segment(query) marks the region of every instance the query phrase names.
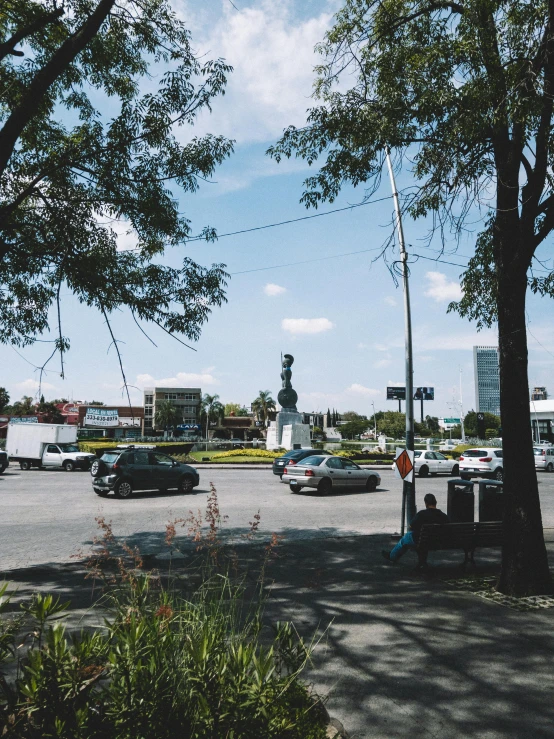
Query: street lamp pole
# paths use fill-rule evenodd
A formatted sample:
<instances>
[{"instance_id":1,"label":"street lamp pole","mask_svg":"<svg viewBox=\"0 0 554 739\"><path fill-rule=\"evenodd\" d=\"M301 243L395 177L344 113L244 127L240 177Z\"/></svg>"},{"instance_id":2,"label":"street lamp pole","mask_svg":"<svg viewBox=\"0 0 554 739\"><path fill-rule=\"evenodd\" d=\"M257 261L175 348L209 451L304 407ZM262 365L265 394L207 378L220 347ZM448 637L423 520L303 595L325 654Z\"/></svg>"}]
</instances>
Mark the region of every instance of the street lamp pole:
<instances>
[{"instance_id":1,"label":"street lamp pole","mask_svg":"<svg viewBox=\"0 0 554 739\"><path fill-rule=\"evenodd\" d=\"M373 401L372 403L373 410L374 430L374 438L376 441L377 437L376 416L375 411L375 406Z\"/></svg>"},{"instance_id":2,"label":"street lamp pole","mask_svg":"<svg viewBox=\"0 0 554 739\"><path fill-rule=\"evenodd\" d=\"M385 150L391 186L396 218L396 223L401 260L404 302L405 332L405 374L406 396L405 405L406 425L405 438L406 450L414 452L414 422L413 381L413 359L411 313L409 289L409 273L407 260L408 256L406 251L398 195L389 148L386 146ZM403 500L402 511L401 532L403 536L405 529L405 520L406 514L408 523L413 519L416 513L415 480L415 475L412 482L404 480L403 487Z\"/></svg>"}]
</instances>

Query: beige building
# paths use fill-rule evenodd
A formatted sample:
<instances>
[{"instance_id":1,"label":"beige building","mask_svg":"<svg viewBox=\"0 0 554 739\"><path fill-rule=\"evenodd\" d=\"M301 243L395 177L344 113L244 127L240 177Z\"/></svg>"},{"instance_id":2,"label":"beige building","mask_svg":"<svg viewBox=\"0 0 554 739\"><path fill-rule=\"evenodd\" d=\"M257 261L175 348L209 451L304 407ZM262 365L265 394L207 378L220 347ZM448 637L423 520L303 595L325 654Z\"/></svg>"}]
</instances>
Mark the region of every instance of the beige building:
<instances>
[{"instance_id":1,"label":"beige building","mask_svg":"<svg viewBox=\"0 0 554 739\"><path fill-rule=\"evenodd\" d=\"M156 388L144 388L144 435L148 436L152 431L156 430L154 420L156 413L156 405L161 401L170 401L179 409L181 418L179 425L189 429L183 428L184 431L195 431L194 426L200 426L200 410L202 394L200 388L166 388L156 387Z\"/></svg>"}]
</instances>

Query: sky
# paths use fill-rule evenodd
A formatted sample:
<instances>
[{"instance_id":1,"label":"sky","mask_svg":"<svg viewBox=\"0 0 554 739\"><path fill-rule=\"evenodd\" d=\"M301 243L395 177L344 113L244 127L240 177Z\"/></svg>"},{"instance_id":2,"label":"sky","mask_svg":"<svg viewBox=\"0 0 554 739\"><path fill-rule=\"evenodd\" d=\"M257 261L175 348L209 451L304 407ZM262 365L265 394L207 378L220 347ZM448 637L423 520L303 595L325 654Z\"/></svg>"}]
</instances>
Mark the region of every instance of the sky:
<instances>
[{"instance_id":1,"label":"sky","mask_svg":"<svg viewBox=\"0 0 554 739\"><path fill-rule=\"evenodd\" d=\"M117 312L111 318L134 403L141 404L144 386L192 386L231 402L249 405L261 389L278 393L281 352L294 355L292 383L299 396L299 411L354 410L368 416L375 410L397 410L398 403L386 400L386 386L404 384L404 315L402 291L378 253L391 231L392 206L387 176L369 205L350 208L364 199L364 188L345 187L336 202L308 212L299 202L310 169L302 160L276 164L265 153L289 124L302 125L309 107L314 66L320 58L312 51L329 27L338 4L335 0L286 0L276 3L265 0L213 0L203 3L189 1L174 4L193 34L193 45L199 56L225 59L234 67L225 96L214 102L212 114L203 114L192 133L220 133L236 140L235 153L196 194L181 196L180 203L197 234L206 224L216 228L220 237L216 243L193 242L167 252L166 262L177 266L185 255L205 265L223 262L230 275L226 304L214 310L192 352L156 328L144 326L156 347L141 333L128 314ZM463 411L475 408L472 346L498 344L495 328L478 332L470 322L446 311L449 302L461 297L459 278L473 249L481 215L458 246L452 241L440 257L437 244L425 245L426 224L405 219L404 228L409 255L414 347L414 385L435 387L435 401L425 403L425 415L459 416L461 390ZM104 319L66 293L62 306L63 333L71 339L71 350L65 357L65 380L60 377L59 359L52 359L40 388L47 399L101 400L107 404L124 404L120 369ZM528 299L529 385L544 385L553 393L554 327L551 302L530 294ZM39 392L39 367L48 356L47 345L38 343L22 350L0 345L0 386L6 387L13 400ZM221 235L316 214L328 215L232 236ZM399 188L413 184L408 171L399 173ZM121 246L133 241L121 228Z\"/></svg>"}]
</instances>

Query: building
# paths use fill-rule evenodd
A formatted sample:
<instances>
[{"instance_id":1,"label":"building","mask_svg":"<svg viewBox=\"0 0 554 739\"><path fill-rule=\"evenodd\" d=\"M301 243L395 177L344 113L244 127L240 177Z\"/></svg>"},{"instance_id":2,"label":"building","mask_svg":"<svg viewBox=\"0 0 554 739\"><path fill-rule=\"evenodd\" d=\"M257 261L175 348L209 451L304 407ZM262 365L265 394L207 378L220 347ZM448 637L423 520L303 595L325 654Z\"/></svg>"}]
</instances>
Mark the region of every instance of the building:
<instances>
[{"instance_id":1,"label":"building","mask_svg":"<svg viewBox=\"0 0 554 739\"><path fill-rule=\"evenodd\" d=\"M531 401L542 401L548 399L548 395L546 387L535 387L532 392L530 397Z\"/></svg>"},{"instance_id":2,"label":"building","mask_svg":"<svg viewBox=\"0 0 554 739\"><path fill-rule=\"evenodd\" d=\"M499 355L497 347L489 346L473 346L474 362L474 367L476 402L476 412L487 412L495 415L500 416L500 393L499 370Z\"/></svg>"},{"instance_id":3,"label":"building","mask_svg":"<svg viewBox=\"0 0 554 739\"><path fill-rule=\"evenodd\" d=\"M548 442L554 443L554 400L539 400L535 401L531 400L530 407L531 423L533 435L533 439L535 443Z\"/></svg>"},{"instance_id":4,"label":"building","mask_svg":"<svg viewBox=\"0 0 554 739\"><path fill-rule=\"evenodd\" d=\"M143 432L146 437L156 430L154 419L156 415L156 408L160 401L171 401L180 412L178 428L182 431L199 433L201 420L201 402L202 394L200 388L159 388L144 388L144 421Z\"/></svg>"},{"instance_id":5,"label":"building","mask_svg":"<svg viewBox=\"0 0 554 739\"><path fill-rule=\"evenodd\" d=\"M141 435L144 411L143 407L115 406L93 406L84 404L77 407L78 413L78 423L80 431L80 436L84 436L83 431L88 430L88 436L103 436L114 438L134 437Z\"/></svg>"}]
</instances>

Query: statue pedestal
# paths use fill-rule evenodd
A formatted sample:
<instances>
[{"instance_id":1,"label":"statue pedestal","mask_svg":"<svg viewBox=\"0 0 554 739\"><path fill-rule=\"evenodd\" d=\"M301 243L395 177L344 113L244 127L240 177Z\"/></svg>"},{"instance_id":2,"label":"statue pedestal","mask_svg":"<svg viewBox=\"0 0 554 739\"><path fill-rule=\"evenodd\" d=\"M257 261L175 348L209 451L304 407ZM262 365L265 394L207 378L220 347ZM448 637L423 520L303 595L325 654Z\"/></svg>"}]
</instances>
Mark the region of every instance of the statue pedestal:
<instances>
[{"instance_id":1,"label":"statue pedestal","mask_svg":"<svg viewBox=\"0 0 554 739\"><path fill-rule=\"evenodd\" d=\"M311 447L310 434L310 427L302 422L302 416L298 411L284 408L277 414L277 418L275 422L271 422L267 431L266 449L270 450L279 448L292 449L299 445L301 449Z\"/></svg>"}]
</instances>

